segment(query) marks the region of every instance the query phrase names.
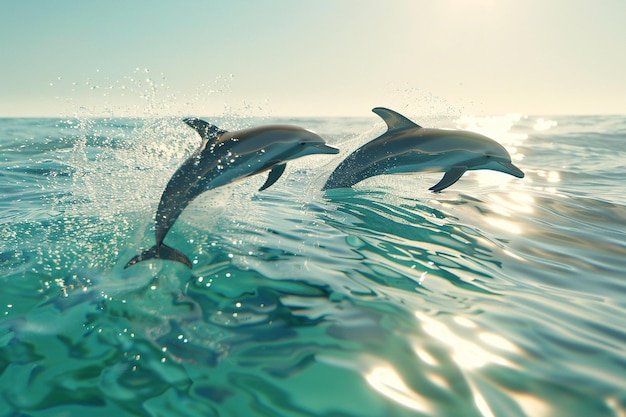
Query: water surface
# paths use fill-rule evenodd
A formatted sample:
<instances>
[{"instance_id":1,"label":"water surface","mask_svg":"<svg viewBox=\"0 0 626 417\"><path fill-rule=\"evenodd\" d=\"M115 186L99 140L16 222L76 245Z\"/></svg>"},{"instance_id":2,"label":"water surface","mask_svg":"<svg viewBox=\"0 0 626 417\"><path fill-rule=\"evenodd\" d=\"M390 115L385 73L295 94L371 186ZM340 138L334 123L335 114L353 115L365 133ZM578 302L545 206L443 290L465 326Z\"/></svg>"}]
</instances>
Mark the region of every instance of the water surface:
<instances>
[{"instance_id":1,"label":"water surface","mask_svg":"<svg viewBox=\"0 0 626 417\"><path fill-rule=\"evenodd\" d=\"M149 416L621 416L626 415L626 295L626 194L622 183L626 172L626 118L614 116L559 117L511 116L432 121L433 127L460 127L482 132L504 144L527 177L521 180L497 172L470 172L452 187L437 195L426 191L441 174L372 177L351 189L319 191L332 169L352 150L383 132L383 124L373 118L353 119L331 118L280 120L313 129L343 151L340 155L309 156L289 163L285 175L270 189L257 193L265 174L202 195L182 214L166 240L193 260L193 270L173 262L145 262L124 270L123 265L140 250L153 245L153 216L163 188L176 168L199 144L198 136L178 119L0 119L0 387L0 416L128 415ZM210 120L232 130L254 124L254 120Z\"/></svg>"}]
</instances>

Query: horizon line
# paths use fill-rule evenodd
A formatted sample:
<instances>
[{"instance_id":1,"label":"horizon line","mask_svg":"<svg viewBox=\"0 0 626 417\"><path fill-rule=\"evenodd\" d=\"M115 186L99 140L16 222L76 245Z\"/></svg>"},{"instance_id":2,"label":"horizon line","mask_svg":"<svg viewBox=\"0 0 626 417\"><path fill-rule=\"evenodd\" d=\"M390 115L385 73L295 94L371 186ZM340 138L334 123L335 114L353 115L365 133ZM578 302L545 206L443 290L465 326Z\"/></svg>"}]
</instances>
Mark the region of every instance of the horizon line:
<instances>
[{"instance_id":1,"label":"horizon line","mask_svg":"<svg viewBox=\"0 0 626 417\"><path fill-rule=\"evenodd\" d=\"M315 115L311 114L251 115L224 114L218 115L165 114L123 115L100 114L92 115L81 115L77 114L71 115L0 115L0 119L83 119L142 119L175 118L196 117L213 118L264 119L321 118L368 118L372 116L372 113L366 113L362 115L350 114L321 114ZM506 111L508 112L490 113L481 112L479 113L440 113L432 114L422 113L421 115L427 117L445 117L456 116L493 117L513 115L520 115L523 117L532 117L536 116L549 117L601 116L622 116L626 117L626 112L622 113L615 112L597 113L581 113L577 112L569 113L527 113L519 111Z\"/></svg>"}]
</instances>

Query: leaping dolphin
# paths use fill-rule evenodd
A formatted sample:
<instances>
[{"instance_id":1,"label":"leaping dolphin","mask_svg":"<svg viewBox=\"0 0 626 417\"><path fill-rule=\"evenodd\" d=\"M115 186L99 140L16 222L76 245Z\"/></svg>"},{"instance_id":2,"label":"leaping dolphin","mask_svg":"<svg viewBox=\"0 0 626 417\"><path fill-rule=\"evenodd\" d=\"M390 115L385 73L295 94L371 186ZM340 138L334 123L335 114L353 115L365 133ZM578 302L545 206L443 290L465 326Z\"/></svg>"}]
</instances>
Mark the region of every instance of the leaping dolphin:
<instances>
[{"instance_id":1,"label":"leaping dolphin","mask_svg":"<svg viewBox=\"0 0 626 417\"><path fill-rule=\"evenodd\" d=\"M183 210L201 193L265 171L270 170L268 178L258 191L264 190L274 184L284 172L287 161L311 154L337 154L339 150L325 144L325 140L313 132L296 126L282 125L270 125L228 132L197 118L188 118L183 121L197 131L203 140L199 149L180 166L169 181L162 195L155 217L155 229L156 245L135 256L126 264L125 268L142 261L155 258L178 261L191 268L192 264L188 257L181 252L164 244L163 240Z\"/></svg>"},{"instance_id":2,"label":"leaping dolphin","mask_svg":"<svg viewBox=\"0 0 626 417\"><path fill-rule=\"evenodd\" d=\"M435 185L428 189L434 192L439 192L452 185L468 170L488 169L503 172L523 179L524 173L512 163L509 153L498 143L482 135L468 131L443 129L423 128L397 112L383 107L378 107L371 110L384 120L389 128L385 133L359 148L342 161L330 176L322 189L347 188L367 178L383 174L394 174L416 172L445 172L443 178Z\"/></svg>"}]
</instances>

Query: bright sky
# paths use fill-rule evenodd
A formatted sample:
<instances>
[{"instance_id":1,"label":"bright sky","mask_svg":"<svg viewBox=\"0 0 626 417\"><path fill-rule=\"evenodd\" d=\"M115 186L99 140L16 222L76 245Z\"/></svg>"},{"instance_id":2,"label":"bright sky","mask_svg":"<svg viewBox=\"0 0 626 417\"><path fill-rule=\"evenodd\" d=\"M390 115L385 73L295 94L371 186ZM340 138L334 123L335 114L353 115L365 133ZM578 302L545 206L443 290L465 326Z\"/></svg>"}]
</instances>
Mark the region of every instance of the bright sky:
<instances>
[{"instance_id":1,"label":"bright sky","mask_svg":"<svg viewBox=\"0 0 626 417\"><path fill-rule=\"evenodd\" d=\"M119 116L150 114L218 115L232 113L267 116L344 115L369 116L371 107L384 106L421 112L492 114L519 112L529 114L626 114L626 0L273 0L183 1L127 0L0 0L0 116L70 116L78 112L113 114Z\"/></svg>"}]
</instances>

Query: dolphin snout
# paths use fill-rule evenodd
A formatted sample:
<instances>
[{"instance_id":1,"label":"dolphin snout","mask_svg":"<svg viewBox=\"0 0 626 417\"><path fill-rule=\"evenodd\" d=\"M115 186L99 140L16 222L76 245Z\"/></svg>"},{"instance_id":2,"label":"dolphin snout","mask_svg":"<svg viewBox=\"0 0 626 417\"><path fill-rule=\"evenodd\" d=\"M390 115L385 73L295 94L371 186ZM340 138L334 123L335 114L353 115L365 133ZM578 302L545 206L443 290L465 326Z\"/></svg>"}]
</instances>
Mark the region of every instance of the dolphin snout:
<instances>
[{"instance_id":1,"label":"dolphin snout","mask_svg":"<svg viewBox=\"0 0 626 417\"><path fill-rule=\"evenodd\" d=\"M523 171L522 171L517 167L514 164L506 162L500 162L498 163L506 169L503 171L518 178L524 178L525 175Z\"/></svg>"},{"instance_id":2,"label":"dolphin snout","mask_svg":"<svg viewBox=\"0 0 626 417\"><path fill-rule=\"evenodd\" d=\"M314 153L325 154L337 154L340 152L339 149L330 146L325 144L318 144L313 146L315 147L318 151Z\"/></svg>"}]
</instances>

